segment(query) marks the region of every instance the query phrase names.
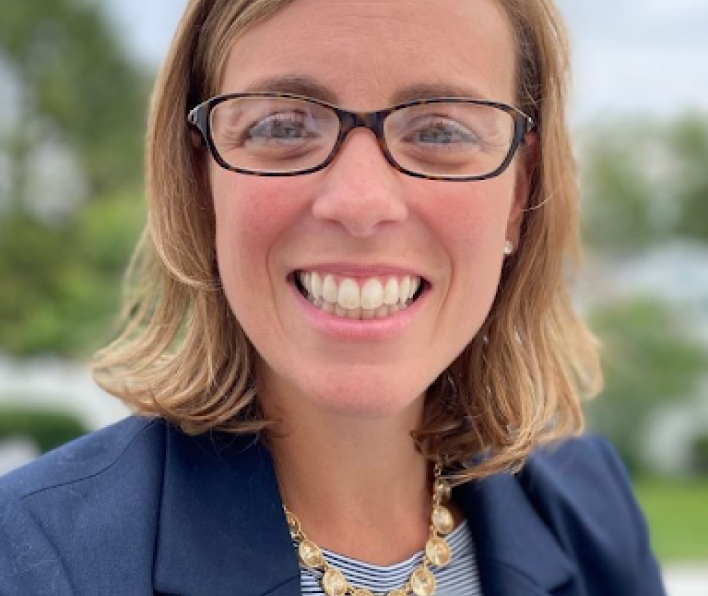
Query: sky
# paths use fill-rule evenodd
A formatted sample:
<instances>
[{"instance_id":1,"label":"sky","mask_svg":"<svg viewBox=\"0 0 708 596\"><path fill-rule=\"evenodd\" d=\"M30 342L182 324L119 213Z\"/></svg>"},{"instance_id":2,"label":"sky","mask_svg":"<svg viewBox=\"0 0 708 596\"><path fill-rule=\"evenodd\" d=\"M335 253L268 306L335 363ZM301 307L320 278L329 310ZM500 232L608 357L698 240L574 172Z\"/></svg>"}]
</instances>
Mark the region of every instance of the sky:
<instances>
[{"instance_id":1,"label":"sky","mask_svg":"<svg viewBox=\"0 0 708 596\"><path fill-rule=\"evenodd\" d=\"M573 120L584 121L607 114L649 114L664 118L688 110L699 110L708 115L708 0L556 0L566 18L574 49L574 88L572 110ZM105 4L126 42L138 58L150 65L158 65L162 59L187 0L98 0Z\"/></svg>"}]
</instances>

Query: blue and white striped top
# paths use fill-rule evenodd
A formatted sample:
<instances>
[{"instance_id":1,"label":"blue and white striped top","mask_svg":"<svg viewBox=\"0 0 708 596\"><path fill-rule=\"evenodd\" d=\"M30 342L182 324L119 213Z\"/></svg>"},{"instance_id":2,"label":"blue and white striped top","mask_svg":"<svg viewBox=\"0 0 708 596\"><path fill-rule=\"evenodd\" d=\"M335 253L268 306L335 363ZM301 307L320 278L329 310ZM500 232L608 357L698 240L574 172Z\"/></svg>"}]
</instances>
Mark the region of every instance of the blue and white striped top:
<instances>
[{"instance_id":1,"label":"blue and white striped top","mask_svg":"<svg viewBox=\"0 0 708 596\"><path fill-rule=\"evenodd\" d=\"M437 587L435 596L482 596L472 533L465 519L446 539L452 550L452 561L444 568L431 567L436 579ZM385 594L389 591L401 587L409 578L414 569L420 564L423 555L422 551L397 564L389 566L377 566L355 560L323 549L324 556L329 563L340 570L352 585L365 588L376 594ZM301 589L303 596L324 596L320 582L322 573L317 570L312 570L301 564Z\"/></svg>"}]
</instances>

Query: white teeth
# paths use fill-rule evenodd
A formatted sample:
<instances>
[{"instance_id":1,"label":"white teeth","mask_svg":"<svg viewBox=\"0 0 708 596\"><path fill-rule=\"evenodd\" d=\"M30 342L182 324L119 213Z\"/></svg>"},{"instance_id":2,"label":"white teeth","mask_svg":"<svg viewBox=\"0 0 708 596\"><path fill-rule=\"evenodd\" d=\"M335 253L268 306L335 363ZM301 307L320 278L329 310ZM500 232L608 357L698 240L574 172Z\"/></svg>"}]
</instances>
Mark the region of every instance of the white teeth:
<instances>
[{"instance_id":1,"label":"white teeth","mask_svg":"<svg viewBox=\"0 0 708 596\"><path fill-rule=\"evenodd\" d=\"M308 300L318 308L339 317L357 320L365 320L388 317L408 307L420 287L421 279L415 276L389 277L384 280L374 277L362 281L347 277L336 278L333 274L322 275L316 272L306 272L302 271L297 274L300 285L304 290Z\"/></svg>"},{"instance_id":2,"label":"white teeth","mask_svg":"<svg viewBox=\"0 0 708 596\"><path fill-rule=\"evenodd\" d=\"M389 305L396 304L399 300L399 292L398 281L394 278L389 278L386 283L384 290L384 304Z\"/></svg>"},{"instance_id":3,"label":"white teeth","mask_svg":"<svg viewBox=\"0 0 708 596\"><path fill-rule=\"evenodd\" d=\"M332 275L327 275L324 280L322 291L323 298L327 302L336 303L338 298L338 290L336 282Z\"/></svg>"},{"instance_id":4,"label":"white teeth","mask_svg":"<svg viewBox=\"0 0 708 596\"><path fill-rule=\"evenodd\" d=\"M380 281L374 277L366 281L363 286L361 292L361 308L371 310L376 309L383 304L384 294L384 290Z\"/></svg>"},{"instance_id":5,"label":"white teeth","mask_svg":"<svg viewBox=\"0 0 708 596\"><path fill-rule=\"evenodd\" d=\"M317 300L322 299L322 280L319 274L315 272L312 272L309 277L310 288L307 288L311 295Z\"/></svg>"},{"instance_id":6,"label":"white teeth","mask_svg":"<svg viewBox=\"0 0 708 596\"><path fill-rule=\"evenodd\" d=\"M399 286L400 303L404 304L410 297L410 292L411 282L410 277L406 276L402 280Z\"/></svg>"},{"instance_id":7,"label":"white teeth","mask_svg":"<svg viewBox=\"0 0 708 596\"><path fill-rule=\"evenodd\" d=\"M419 277L415 277L410 279L410 286L407 300L411 300L418 291L421 281Z\"/></svg>"},{"instance_id":8,"label":"white teeth","mask_svg":"<svg viewBox=\"0 0 708 596\"><path fill-rule=\"evenodd\" d=\"M354 280L346 278L340 283L337 301L342 308L349 309L356 309L360 308L360 292L358 284Z\"/></svg>"}]
</instances>

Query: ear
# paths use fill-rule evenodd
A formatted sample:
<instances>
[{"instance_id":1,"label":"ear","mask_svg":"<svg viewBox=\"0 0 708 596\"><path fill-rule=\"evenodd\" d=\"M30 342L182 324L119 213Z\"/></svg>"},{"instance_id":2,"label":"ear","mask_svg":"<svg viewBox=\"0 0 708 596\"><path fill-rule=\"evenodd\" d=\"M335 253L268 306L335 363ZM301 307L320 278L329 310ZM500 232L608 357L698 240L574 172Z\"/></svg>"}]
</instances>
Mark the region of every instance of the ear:
<instances>
[{"instance_id":1,"label":"ear","mask_svg":"<svg viewBox=\"0 0 708 596\"><path fill-rule=\"evenodd\" d=\"M512 242L516 248L519 244L521 226L530 198L532 180L537 169L540 158L539 154L540 148L536 131L530 131L525 136L517 158L514 197L507 224L506 238Z\"/></svg>"}]
</instances>

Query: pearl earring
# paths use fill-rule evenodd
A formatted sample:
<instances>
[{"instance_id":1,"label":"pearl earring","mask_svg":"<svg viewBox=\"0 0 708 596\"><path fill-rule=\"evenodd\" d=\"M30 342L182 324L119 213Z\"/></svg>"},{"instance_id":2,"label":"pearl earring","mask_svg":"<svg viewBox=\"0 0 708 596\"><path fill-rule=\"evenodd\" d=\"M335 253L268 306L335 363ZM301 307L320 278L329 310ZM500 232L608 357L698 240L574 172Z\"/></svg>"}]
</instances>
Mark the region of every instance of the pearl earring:
<instances>
[{"instance_id":1,"label":"pearl earring","mask_svg":"<svg viewBox=\"0 0 708 596\"><path fill-rule=\"evenodd\" d=\"M503 253L507 256L511 255L513 253L514 247L513 242L509 240L506 240L504 244Z\"/></svg>"}]
</instances>

